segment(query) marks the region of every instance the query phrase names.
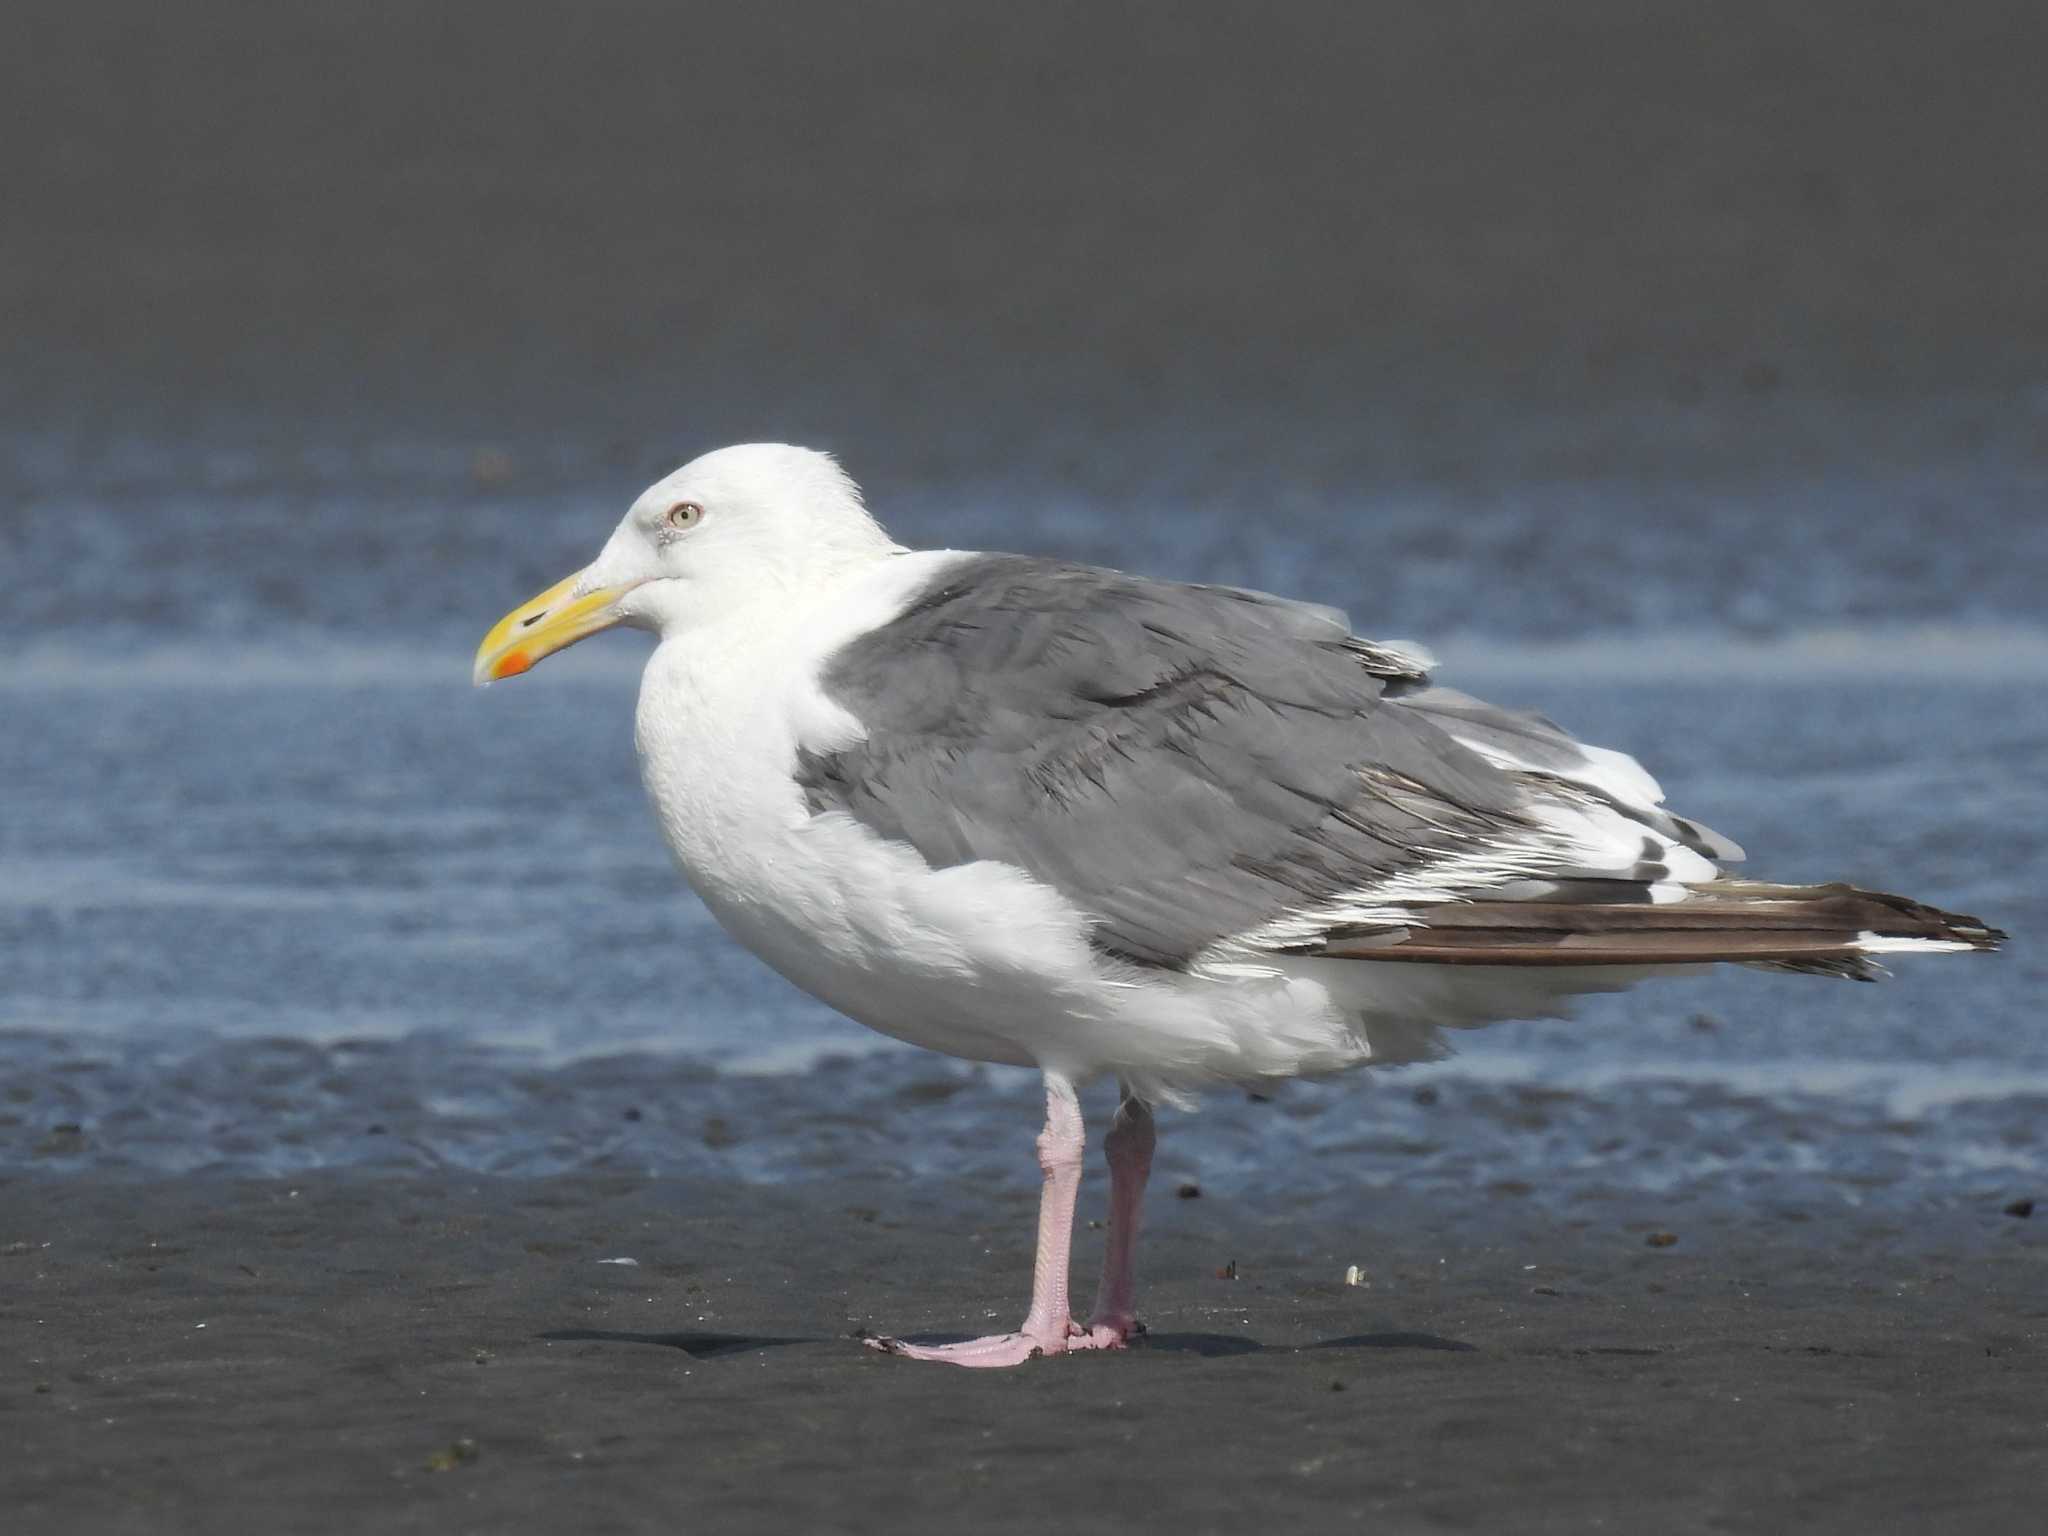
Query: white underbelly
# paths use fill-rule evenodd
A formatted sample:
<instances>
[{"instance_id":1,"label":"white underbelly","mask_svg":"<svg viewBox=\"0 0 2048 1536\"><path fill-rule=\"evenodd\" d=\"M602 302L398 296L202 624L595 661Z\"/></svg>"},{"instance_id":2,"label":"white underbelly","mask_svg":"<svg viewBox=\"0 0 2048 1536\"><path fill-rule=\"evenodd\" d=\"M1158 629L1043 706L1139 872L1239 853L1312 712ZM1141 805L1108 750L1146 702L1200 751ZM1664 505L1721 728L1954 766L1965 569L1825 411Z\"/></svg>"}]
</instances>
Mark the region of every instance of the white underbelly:
<instances>
[{"instance_id":1,"label":"white underbelly","mask_svg":"<svg viewBox=\"0 0 2048 1536\"><path fill-rule=\"evenodd\" d=\"M736 660L723 667L663 646L650 661L636 726L645 783L659 827L691 886L731 936L800 987L880 1033L969 1059L1041 1065L1076 1056L1101 1029L1101 986L1081 915L1064 899L1016 869L988 862L935 871L909 846L889 841L844 814L812 815L795 780L795 721L818 704L739 696L748 682L770 668Z\"/></svg>"},{"instance_id":2,"label":"white underbelly","mask_svg":"<svg viewBox=\"0 0 2048 1536\"><path fill-rule=\"evenodd\" d=\"M1023 1066L1039 1064L1021 1043L982 1022L982 999L945 974L926 974L900 967L879 968L851 954L852 944L825 945L758 906L706 896L705 904L729 935L793 983L851 1019L891 1038L965 1059Z\"/></svg>"},{"instance_id":3,"label":"white underbelly","mask_svg":"<svg viewBox=\"0 0 2048 1536\"><path fill-rule=\"evenodd\" d=\"M722 925L747 947L813 995L880 1033L968 1059L1081 1068L1101 1052L1115 990L1100 974L1081 914L1059 895L1010 866L985 862L934 870L908 846L887 841L847 816L833 813L783 825L750 841L767 856L712 868L686 867L692 883Z\"/></svg>"}]
</instances>

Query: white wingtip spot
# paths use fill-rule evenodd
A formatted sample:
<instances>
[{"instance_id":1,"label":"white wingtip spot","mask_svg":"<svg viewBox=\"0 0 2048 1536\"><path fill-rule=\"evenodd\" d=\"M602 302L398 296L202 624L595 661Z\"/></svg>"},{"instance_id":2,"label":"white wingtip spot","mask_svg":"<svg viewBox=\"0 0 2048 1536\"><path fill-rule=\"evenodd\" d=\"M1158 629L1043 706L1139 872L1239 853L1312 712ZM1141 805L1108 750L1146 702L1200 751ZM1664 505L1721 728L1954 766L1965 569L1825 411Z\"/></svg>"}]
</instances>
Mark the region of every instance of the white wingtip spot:
<instances>
[{"instance_id":1,"label":"white wingtip spot","mask_svg":"<svg viewBox=\"0 0 2048 1536\"><path fill-rule=\"evenodd\" d=\"M1976 947L1969 942L1958 940L1879 935L1873 931L1864 931L1857 936L1854 947L1867 954L1894 953L1940 953L1969 951Z\"/></svg>"}]
</instances>

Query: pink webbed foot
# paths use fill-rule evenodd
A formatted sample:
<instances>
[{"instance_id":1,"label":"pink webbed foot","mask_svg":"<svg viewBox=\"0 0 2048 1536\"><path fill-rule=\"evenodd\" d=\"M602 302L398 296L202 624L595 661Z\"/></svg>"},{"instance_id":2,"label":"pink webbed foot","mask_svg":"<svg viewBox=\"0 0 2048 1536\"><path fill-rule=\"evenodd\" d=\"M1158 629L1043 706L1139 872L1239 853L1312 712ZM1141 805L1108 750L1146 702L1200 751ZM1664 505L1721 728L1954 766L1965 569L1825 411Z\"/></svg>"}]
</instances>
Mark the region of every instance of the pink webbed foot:
<instances>
[{"instance_id":1,"label":"pink webbed foot","mask_svg":"<svg viewBox=\"0 0 2048 1536\"><path fill-rule=\"evenodd\" d=\"M997 1368L1013 1366L1043 1355L1063 1353L1071 1346L1067 1338L1025 1333L1021 1331L944 1344L922 1345L887 1336L869 1336L863 1341L872 1349L910 1359L949 1363L970 1368Z\"/></svg>"},{"instance_id":2,"label":"pink webbed foot","mask_svg":"<svg viewBox=\"0 0 2048 1536\"><path fill-rule=\"evenodd\" d=\"M1100 1323L1087 1327L1071 1322L1064 1334L1026 1330L951 1343L923 1345L888 1336L868 1335L862 1340L870 1349L911 1359L945 1362L972 1368L994 1368L1018 1365L1033 1358L1090 1350L1119 1350L1144 1329L1133 1321L1123 1325Z\"/></svg>"}]
</instances>

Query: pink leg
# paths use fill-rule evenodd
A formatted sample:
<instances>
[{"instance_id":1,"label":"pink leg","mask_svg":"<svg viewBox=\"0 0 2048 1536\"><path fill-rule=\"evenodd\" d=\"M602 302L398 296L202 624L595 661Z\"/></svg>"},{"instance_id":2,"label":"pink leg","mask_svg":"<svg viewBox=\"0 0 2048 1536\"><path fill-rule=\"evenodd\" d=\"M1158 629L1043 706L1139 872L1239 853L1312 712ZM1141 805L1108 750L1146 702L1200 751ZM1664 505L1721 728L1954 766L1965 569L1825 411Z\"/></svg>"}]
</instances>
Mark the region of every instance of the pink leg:
<instances>
[{"instance_id":1,"label":"pink leg","mask_svg":"<svg viewBox=\"0 0 2048 1536\"><path fill-rule=\"evenodd\" d=\"M947 1345L916 1345L892 1338L869 1337L869 1347L916 1359L943 1361L971 1367L1011 1366L1037 1355L1050 1355L1099 1346L1092 1332L1081 1329L1071 1318L1068 1277L1073 1218L1085 1146L1083 1123L1074 1087L1063 1076L1046 1073L1047 1121L1037 1143L1039 1165L1044 1175L1030 1311L1018 1331Z\"/></svg>"},{"instance_id":2,"label":"pink leg","mask_svg":"<svg viewBox=\"0 0 2048 1536\"><path fill-rule=\"evenodd\" d=\"M1110 1220L1101 1281L1087 1331L1095 1347L1120 1348L1144 1329L1135 1316L1135 1256L1143 1199L1157 1135L1149 1106L1126 1090L1104 1145L1111 1176Z\"/></svg>"}]
</instances>

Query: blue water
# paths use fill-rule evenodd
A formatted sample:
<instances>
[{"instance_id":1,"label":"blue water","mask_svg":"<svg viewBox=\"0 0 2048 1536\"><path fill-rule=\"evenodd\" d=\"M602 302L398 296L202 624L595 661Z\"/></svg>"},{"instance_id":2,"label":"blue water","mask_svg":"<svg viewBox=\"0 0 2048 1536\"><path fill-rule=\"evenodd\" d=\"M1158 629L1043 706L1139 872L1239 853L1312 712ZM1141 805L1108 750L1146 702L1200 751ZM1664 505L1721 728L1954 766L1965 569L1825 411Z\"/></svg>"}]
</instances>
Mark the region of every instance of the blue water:
<instances>
[{"instance_id":1,"label":"blue water","mask_svg":"<svg viewBox=\"0 0 2048 1536\"><path fill-rule=\"evenodd\" d=\"M612 635L487 694L466 686L473 641L505 607L589 557L638 486L667 465L571 440L505 450L457 436L242 449L38 434L10 440L0 671L0 1169L282 1171L324 1163L518 1170L627 1165L790 1178L850 1155L1023 1167L1029 1085L888 1045L795 991L724 938L675 876L642 803L628 733L642 637ZM2015 935L2007 954L1908 961L1885 987L1730 973L1590 1001L1576 1021L1496 1027L1442 1065L1298 1090L1281 1137L1233 1096L1208 1117L1205 1177L1256 1179L1308 1152L1413 1133L1419 1084L1482 1125L1518 1126L1515 1093L1536 1087L1580 1106L1543 1133L1546 1163L1591 1166L1618 1129L1661 1149L1602 1175L1648 1189L1677 1177L1862 1179L1857 1191L2048 1182L2048 1156L2031 1131L2048 1099L2038 934L2048 928L2048 622L2046 469L2025 458L1952 461L1898 474L1337 486L1282 458L1225 475L1194 451L1137 485L1101 472L913 479L871 487L877 509L906 542L1051 551L1157 573L1267 587L1348 606L1362 631L1432 643L1448 680L1640 756L1682 810L1736 837L1770 878L1856 880L1984 916ZM1469 1176L1488 1144L1478 1129L1422 1157L1445 1180ZM922 1105L927 1150L908 1154L890 1127ZM999 1105L1018 1134L991 1139L986 1112ZM1792 1152L1828 1124L1828 1156Z\"/></svg>"}]
</instances>

